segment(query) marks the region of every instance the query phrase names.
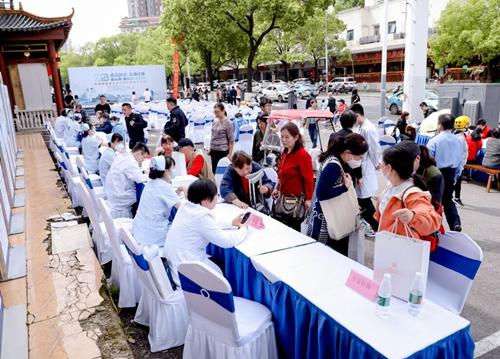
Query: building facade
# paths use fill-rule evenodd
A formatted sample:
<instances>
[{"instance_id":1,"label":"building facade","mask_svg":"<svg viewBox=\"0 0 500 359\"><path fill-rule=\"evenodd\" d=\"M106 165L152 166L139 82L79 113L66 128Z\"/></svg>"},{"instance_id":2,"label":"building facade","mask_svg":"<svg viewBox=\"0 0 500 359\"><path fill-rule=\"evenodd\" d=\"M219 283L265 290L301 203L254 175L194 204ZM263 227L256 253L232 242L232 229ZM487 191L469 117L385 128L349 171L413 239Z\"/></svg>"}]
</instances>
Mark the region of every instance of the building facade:
<instances>
[{"instance_id":1,"label":"building facade","mask_svg":"<svg viewBox=\"0 0 500 359\"><path fill-rule=\"evenodd\" d=\"M127 0L128 4L128 10L129 16L122 19L119 27L122 32L140 32L145 30L146 28L159 25L162 9L162 0Z\"/></svg>"}]
</instances>

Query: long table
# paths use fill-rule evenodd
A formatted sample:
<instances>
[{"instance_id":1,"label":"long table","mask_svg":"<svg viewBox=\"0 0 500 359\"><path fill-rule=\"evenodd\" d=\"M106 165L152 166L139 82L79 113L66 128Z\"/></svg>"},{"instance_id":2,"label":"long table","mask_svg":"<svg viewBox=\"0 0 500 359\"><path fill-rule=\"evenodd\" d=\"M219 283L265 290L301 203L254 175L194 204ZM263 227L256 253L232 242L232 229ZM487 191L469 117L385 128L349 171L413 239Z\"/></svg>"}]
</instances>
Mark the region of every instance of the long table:
<instances>
[{"instance_id":1,"label":"long table","mask_svg":"<svg viewBox=\"0 0 500 359\"><path fill-rule=\"evenodd\" d=\"M348 274L353 269L368 277L372 277L372 270L289 228L269 217L264 217L265 230L251 230L247 239L234 248L223 249L211 244L207 249L213 260L223 267L226 277L232 286L234 294L264 304L272 311L279 353L282 358L449 358L472 358L474 349L469 322L425 299L420 315L416 317L410 316L406 309L406 303L395 298L392 299L391 314L387 320L376 317L374 304L345 286ZM219 204L214 211L217 220L225 220L245 211L228 204Z\"/></svg>"}]
</instances>

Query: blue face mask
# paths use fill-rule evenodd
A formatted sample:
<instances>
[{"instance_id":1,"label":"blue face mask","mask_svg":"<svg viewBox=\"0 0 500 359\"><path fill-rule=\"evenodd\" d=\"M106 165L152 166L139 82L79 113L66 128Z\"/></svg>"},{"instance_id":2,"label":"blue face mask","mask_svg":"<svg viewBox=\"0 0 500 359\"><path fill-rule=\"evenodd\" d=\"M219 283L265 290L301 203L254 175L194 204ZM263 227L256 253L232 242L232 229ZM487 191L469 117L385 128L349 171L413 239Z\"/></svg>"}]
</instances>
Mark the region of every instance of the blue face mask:
<instances>
[{"instance_id":1,"label":"blue face mask","mask_svg":"<svg viewBox=\"0 0 500 359\"><path fill-rule=\"evenodd\" d=\"M172 180L176 177L176 173L175 172L171 172L170 176L170 180Z\"/></svg>"}]
</instances>

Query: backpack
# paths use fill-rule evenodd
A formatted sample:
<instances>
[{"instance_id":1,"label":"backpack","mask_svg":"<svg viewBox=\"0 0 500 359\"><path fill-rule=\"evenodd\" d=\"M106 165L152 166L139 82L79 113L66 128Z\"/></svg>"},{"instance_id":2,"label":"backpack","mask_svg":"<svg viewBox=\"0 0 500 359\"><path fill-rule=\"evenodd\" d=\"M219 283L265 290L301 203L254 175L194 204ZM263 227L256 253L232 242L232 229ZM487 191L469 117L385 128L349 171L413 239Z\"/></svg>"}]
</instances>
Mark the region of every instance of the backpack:
<instances>
[{"instance_id":1,"label":"backpack","mask_svg":"<svg viewBox=\"0 0 500 359\"><path fill-rule=\"evenodd\" d=\"M441 220L440 228L436 231L428 235L422 235L422 240L429 241L430 243L430 252L435 251L439 243L439 234L444 234L445 230ZM436 213L440 215L441 219L444 212L444 208L442 204L437 200L431 199L431 203ZM404 200L408 191L412 188L416 188L420 190L417 186L413 185L405 190L402 195L401 199L403 208L406 208Z\"/></svg>"}]
</instances>

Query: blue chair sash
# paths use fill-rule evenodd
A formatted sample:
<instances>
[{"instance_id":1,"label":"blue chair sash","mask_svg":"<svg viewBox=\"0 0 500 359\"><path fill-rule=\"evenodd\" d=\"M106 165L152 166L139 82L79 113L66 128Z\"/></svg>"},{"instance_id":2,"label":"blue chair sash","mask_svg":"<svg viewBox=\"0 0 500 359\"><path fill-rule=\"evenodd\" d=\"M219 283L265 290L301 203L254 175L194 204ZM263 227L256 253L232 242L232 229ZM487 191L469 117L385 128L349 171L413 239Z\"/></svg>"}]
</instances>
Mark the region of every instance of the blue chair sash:
<instances>
[{"instance_id":1,"label":"blue chair sash","mask_svg":"<svg viewBox=\"0 0 500 359\"><path fill-rule=\"evenodd\" d=\"M125 247L130 256L132 257L138 266L140 268L145 271L148 271L149 269L149 265L147 261L144 257L143 254L137 255L135 254L124 244Z\"/></svg>"},{"instance_id":2,"label":"blue chair sash","mask_svg":"<svg viewBox=\"0 0 500 359\"><path fill-rule=\"evenodd\" d=\"M235 311L233 296L232 292L228 293L224 293L215 291L211 291L203 288L199 285L179 272L178 274L182 290L191 293L201 295L215 302L233 314Z\"/></svg>"},{"instance_id":3,"label":"blue chair sash","mask_svg":"<svg viewBox=\"0 0 500 359\"><path fill-rule=\"evenodd\" d=\"M225 171L227 167L216 167L216 171L215 174L224 174Z\"/></svg>"},{"instance_id":4,"label":"blue chair sash","mask_svg":"<svg viewBox=\"0 0 500 359\"><path fill-rule=\"evenodd\" d=\"M169 218L168 219L169 223L172 223L175 217L178 210L177 211L177 207L173 206L170 212Z\"/></svg>"},{"instance_id":5,"label":"blue chair sash","mask_svg":"<svg viewBox=\"0 0 500 359\"><path fill-rule=\"evenodd\" d=\"M65 170L69 170L68 169L65 163L63 162L65 161L60 161L59 163L61 167Z\"/></svg>"},{"instance_id":6,"label":"blue chair sash","mask_svg":"<svg viewBox=\"0 0 500 359\"><path fill-rule=\"evenodd\" d=\"M239 134L241 135L242 134L253 134L253 130L243 131L240 130Z\"/></svg>"},{"instance_id":7,"label":"blue chair sash","mask_svg":"<svg viewBox=\"0 0 500 359\"><path fill-rule=\"evenodd\" d=\"M136 200L138 206L139 204L145 185L144 183L137 183L136 181L135 185L136 191Z\"/></svg>"},{"instance_id":8,"label":"blue chair sash","mask_svg":"<svg viewBox=\"0 0 500 359\"><path fill-rule=\"evenodd\" d=\"M395 144L396 143L391 143L384 141L379 141L380 146L394 146Z\"/></svg>"},{"instance_id":9,"label":"blue chair sash","mask_svg":"<svg viewBox=\"0 0 500 359\"><path fill-rule=\"evenodd\" d=\"M461 255L442 247L438 246L435 251L430 254L430 260L445 267L450 269L463 275L472 280L474 279L477 272L482 262Z\"/></svg>"},{"instance_id":10,"label":"blue chair sash","mask_svg":"<svg viewBox=\"0 0 500 359\"><path fill-rule=\"evenodd\" d=\"M85 177L85 183L87 184L88 188L92 190L94 189L91 179L87 177L86 179Z\"/></svg>"},{"instance_id":11,"label":"blue chair sash","mask_svg":"<svg viewBox=\"0 0 500 359\"><path fill-rule=\"evenodd\" d=\"M201 123L196 123L196 121L193 125L195 126L193 127L205 126L205 122Z\"/></svg>"}]
</instances>

